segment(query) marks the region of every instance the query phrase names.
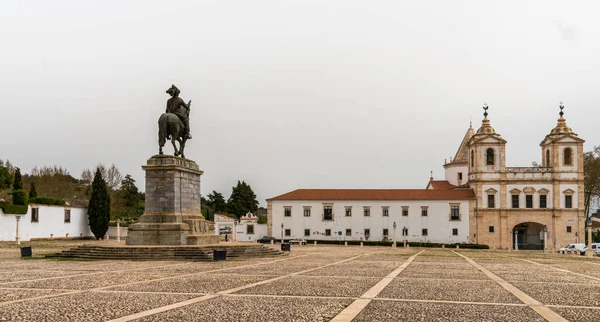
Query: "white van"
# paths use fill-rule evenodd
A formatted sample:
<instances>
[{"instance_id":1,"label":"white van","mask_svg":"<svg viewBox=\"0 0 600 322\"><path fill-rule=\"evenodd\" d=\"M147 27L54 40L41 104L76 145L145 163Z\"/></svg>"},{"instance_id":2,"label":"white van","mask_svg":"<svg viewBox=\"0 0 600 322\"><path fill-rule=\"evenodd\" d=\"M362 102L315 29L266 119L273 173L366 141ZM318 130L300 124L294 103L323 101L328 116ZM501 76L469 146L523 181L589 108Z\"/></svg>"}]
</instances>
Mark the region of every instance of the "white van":
<instances>
[{"instance_id":1,"label":"white van","mask_svg":"<svg viewBox=\"0 0 600 322\"><path fill-rule=\"evenodd\" d=\"M586 245L582 243L579 243L575 244L569 244L567 247L561 248L557 251L562 254L566 254L568 252L580 250L578 251L583 252L586 250Z\"/></svg>"}]
</instances>

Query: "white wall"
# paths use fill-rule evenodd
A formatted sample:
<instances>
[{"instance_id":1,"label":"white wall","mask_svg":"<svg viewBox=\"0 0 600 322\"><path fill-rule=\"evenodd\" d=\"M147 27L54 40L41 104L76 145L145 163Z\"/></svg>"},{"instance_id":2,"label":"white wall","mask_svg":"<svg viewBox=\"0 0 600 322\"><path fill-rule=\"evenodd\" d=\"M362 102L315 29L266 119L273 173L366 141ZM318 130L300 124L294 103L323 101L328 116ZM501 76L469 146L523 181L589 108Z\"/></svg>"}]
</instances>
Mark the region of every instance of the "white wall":
<instances>
[{"instance_id":1,"label":"white wall","mask_svg":"<svg viewBox=\"0 0 600 322\"><path fill-rule=\"evenodd\" d=\"M89 237L93 236L88 224L87 213L87 208L66 208L71 210L70 223L64 223L64 213L65 207L59 206L33 205L39 209L39 218L38 222L31 222L31 206L30 204L27 214L21 216L19 224L19 233L21 241L27 241L33 238L49 238L53 233L55 238L62 237L66 237L66 233L70 237ZM16 237L16 215L4 214L0 208L0 241L14 241Z\"/></svg>"},{"instance_id":2,"label":"white wall","mask_svg":"<svg viewBox=\"0 0 600 322\"><path fill-rule=\"evenodd\" d=\"M462 180L461 185L467 183L468 181L468 165L466 164L464 165L447 165L445 169L445 180L454 185L459 185L458 178L458 172L462 173Z\"/></svg>"},{"instance_id":3,"label":"white wall","mask_svg":"<svg viewBox=\"0 0 600 322\"><path fill-rule=\"evenodd\" d=\"M285 236L286 239L295 238L300 238L320 240L359 240L364 239L364 229L370 229L370 241L379 241L383 239L383 229L387 227L389 240L393 240L393 221L397 223L396 237L397 241L403 241L402 229L405 225L409 230L407 241L439 242L443 243L468 242L469 230L469 200L447 201L429 200L358 201L354 200L342 201L273 201L273 237L281 238L281 224L284 223L284 229L291 229L291 236ZM450 221L450 203L460 203L461 221ZM333 220L323 220L323 203L333 203ZM284 209L287 205L292 207L292 217L284 217ZM302 211L305 206L311 206L311 216L305 218ZM365 217L363 213L363 206L371 206L371 213L369 217ZM345 206L352 206L352 217L345 217ZM402 206L409 206L409 216L401 216ZM389 217L382 216L382 206L389 206ZM428 206L428 217L421 216L421 206ZM458 228L458 236L452 236L452 228ZM428 229L428 236L421 236L423 228ZM352 229L352 236L346 236L345 229ZM310 236L304 236L304 229L310 229ZM331 229L331 236L325 236L325 229ZM342 235L337 234L341 231Z\"/></svg>"},{"instance_id":4,"label":"white wall","mask_svg":"<svg viewBox=\"0 0 600 322\"><path fill-rule=\"evenodd\" d=\"M250 241L254 242L264 236L267 236L267 224L259 224L255 221L242 221L236 225L236 234L237 238L236 241L242 242L246 241ZM254 234L248 234L247 232L247 225L254 225Z\"/></svg>"}]
</instances>

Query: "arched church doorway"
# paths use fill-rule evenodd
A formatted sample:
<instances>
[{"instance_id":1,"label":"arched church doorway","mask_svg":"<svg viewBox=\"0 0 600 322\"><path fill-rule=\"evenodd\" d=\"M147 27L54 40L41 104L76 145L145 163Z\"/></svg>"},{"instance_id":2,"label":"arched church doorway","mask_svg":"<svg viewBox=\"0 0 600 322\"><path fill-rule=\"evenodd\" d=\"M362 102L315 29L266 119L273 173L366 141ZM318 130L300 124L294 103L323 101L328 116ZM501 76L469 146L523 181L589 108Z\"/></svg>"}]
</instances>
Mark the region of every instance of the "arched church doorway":
<instances>
[{"instance_id":1,"label":"arched church doorway","mask_svg":"<svg viewBox=\"0 0 600 322\"><path fill-rule=\"evenodd\" d=\"M524 222L526 223L521 223L515 226L512 232L512 248L522 250L543 250L545 241L544 234L544 228L545 226L539 223L531 222Z\"/></svg>"}]
</instances>

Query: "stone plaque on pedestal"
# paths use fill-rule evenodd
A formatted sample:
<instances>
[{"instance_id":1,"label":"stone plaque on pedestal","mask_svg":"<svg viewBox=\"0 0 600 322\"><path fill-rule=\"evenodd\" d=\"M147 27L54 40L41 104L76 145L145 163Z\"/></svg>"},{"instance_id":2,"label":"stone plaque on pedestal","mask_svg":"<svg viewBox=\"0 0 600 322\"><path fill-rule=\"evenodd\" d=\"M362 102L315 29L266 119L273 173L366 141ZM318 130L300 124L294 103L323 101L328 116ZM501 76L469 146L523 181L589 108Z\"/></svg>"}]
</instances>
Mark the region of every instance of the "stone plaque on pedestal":
<instances>
[{"instance_id":1,"label":"stone plaque on pedestal","mask_svg":"<svg viewBox=\"0 0 600 322\"><path fill-rule=\"evenodd\" d=\"M146 173L145 184L145 212L138 223L130 225L128 230L127 245L197 245L218 243L219 237L214 230L214 226L207 221L201 213L200 188L200 178L203 173L194 161L174 156L156 155L147 160L147 165L142 166Z\"/></svg>"}]
</instances>

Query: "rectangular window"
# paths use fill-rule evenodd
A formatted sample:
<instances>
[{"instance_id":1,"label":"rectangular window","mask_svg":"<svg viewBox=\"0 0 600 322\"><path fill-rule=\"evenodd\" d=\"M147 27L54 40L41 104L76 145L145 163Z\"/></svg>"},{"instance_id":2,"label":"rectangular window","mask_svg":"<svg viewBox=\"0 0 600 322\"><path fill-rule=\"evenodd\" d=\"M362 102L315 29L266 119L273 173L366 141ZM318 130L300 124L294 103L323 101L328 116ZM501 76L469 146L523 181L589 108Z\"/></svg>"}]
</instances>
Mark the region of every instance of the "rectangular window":
<instances>
[{"instance_id":1,"label":"rectangular window","mask_svg":"<svg viewBox=\"0 0 600 322\"><path fill-rule=\"evenodd\" d=\"M246 228L246 233L249 234L254 234L254 225L247 225ZM286 231L287 233L287 230Z\"/></svg>"},{"instance_id":2,"label":"rectangular window","mask_svg":"<svg viewBox=\"0 0 600 322\"><path fill-rule=\"evenodd\" d=\"M324 210L323 216L323 220L333 220L333 217L332 206L324 206L323 212Z\"/></svg>"},{"instance_id":3,"label":"rectangular window","mask_svg":"<svg viewBox=\"0 0 600 322\"><path fill-rule=\"evenodd\" d=\"M547 195L540 195L539 198L540 208L547 208Z\"/></svg>"},{"instance_id":4,"label":"rectangular window","mask_svg":"<svg viewBox=\"0 0 600 322\"><path fill-rule=\"evenodd\" d=\"M572 231L572 226L567 226L566 228L566 232L569 233L573 232Z\"/></svg>"},{"instance_id":5,"label":"rectangular window","mask_svg":"<svg viewBox=\"0 0 600 322\"><path fill-rule=\"evenodd\" d=\"M463 176L462 172L459 172L458 175L458 179L459 183L461 180L462 182Z\"/></svg>"},{"instance_id":6,"label":"rectangular window","mask_svg":"<svg viewBox=\"0 0 600 322\"><path fill-rule=\"evenodd\" d=\"M427 236L428 234L428 229L422 229L422 236Z\"/></svg>"},{"instance_id":7,"label":"rectangular window","mask_svg":"<svg viewBox=\"0 0 600 322\"><path fill-rule=\"evenodd\" d=\"M370 216L370 207L365 207L363 208L364 212L364 216Z\"/></svg>"},{"instance_id":8,"label":"rectangular window","mask_svg":"<svg viewBox=\"0 0 600 322\"><path fill-rule=\"evenodd\" d=\"M428 207L426 206L422 206L421 208L421 212L422 216L428 216Z\"/></svg>"},{"instance_id":9,"label":"rectangular window","mask_svg":"<svg viewBox=\"0 0 600 322\"><path fill-rule=\"evenodd\" d=\"M459 205L451 205L451 209L450 220L460 220L460 216Z\"/></svg>"},{"instance_id":10,"label":"rectangular window","mask_svg":"<svg viewBox=\"0 0 600 322\"><path fill-rule=\"evenodd\" d=\"M526 208L533 208L533 195L526 195Z\"/></svg>"},{"instance_id":11,"label":"rectangular window","mask_svg":"<svg viewBox=\"0 0 600 322\"><path fill-rule=\"evenodd\" d=\"M382 216L387 217L389 216L389 207L382 207Z\"/></svg>"},{"instance_id":12,"label":"rectangular window","mask_svg":"<svg viewBox=\"0 0 600 322\"><path fill-rule=\"evenodd\" d=\"M495 194L488 194L488 208L495 208Z\"/></svg>"},{"instance_id":13,"label":"rectangular window","mask_svg":"<svg viewBox=\"0 0 600 322\"><path fill-rule=\"evenodd\" d=\"M408 209L409 211L408 207L402 207L402 216L408 216Z\"/></svg>"},{"instance_id":14,"label":"rectangular window","mask_svg":"<svg viewBox=\"0 0 600 322\"><path fill-rule=\"evenodd\" d=\"M489 231L490 233L494 233L494 226L489 226Z\"/></svg>"},{"instance_id":15,"label":"rectangular window","mask_svg":"<svg viewBox=\"0 0 600 322\"><path fill-rule=\"evenodd\" d=\"M388 236L388 229L383 229L383 236Z\"/></svg>"},{"instance_id":16,"label":"rectangular window","mask_svg":"<svg viewBox=\"0 0 600 322\"><path fill-rule=\"evenodd\" d=\"M70 223L71 221L71 216L70 209L65 209L64 212L64 223Z\"/></svg>"},{"instance_id":17,"label":"rectangular window","mask_svg":"<svg viewBox=\"0 0 600 322\"><path fill-rule=\"evenodd\" d=\"M366 236L370 236L370 229L364 229L364 235Z\"/></svg>"},{"instance_id":18,"label":"rectangular window","mask_svg":"<svg viewBox=\"0 0 600 322\"><path fill-rule=\"evenodd\" d=\"M326 229L325 232L326 237L327 236L331 236L331 229Z\"/></svg>"},{"instance_id":19,"label":"rectangular window","mask_svg":"<svg viewBox=\"0 0 600 322\"><path fill-rule=\"evenodd\" d=\"M458 230L457 228L453 228L452 230L452 234L453 236L457 236L458 234Z\"/></svg>"},{"instance_id":20,"label":"rectangular window","mask_svg":"<svg viewBox=\"0 0 600 322\"><path fill-rule=\"evenodd\" d=\"M31 217L31 221L33 224L33 222L37 223L39 220L39 208L31 208L31 212L32 212Z\"/></svg>"},{"instance_id":21,"label":"rectangular window","mask_svg":"<svg viewBox=\"0 0 600 322\"><path fill-rule=\"evenodd\" d=\"M291 211L292 211L291 207L285 207L284 210L284 216L287 217L291 217Z\"/></svg>"},{"instance_id":22,"label":"rectangular window","mask_svg":"<svg viewBox=\"0 0 600 322\"><path fill-rule=\"evenodd\" d=\"M291 229L285 229L285 236L291 236Z\"/></svg>"},{"instance_id":23,"label":"rectangular window","mask_svg":"<svg viewBox=\"0 0 600 322\"><path fill-rule=\"evenodd\" d=\"M310 237L310 229L305 229L304 232L304 236L308 237L309 235Z\"/></svg>"},{"instance_id":24,"label":"rectangular window","mask_svg":"<svg viewBox=\"0 0 600 322\"><path fill-rule=\"evenodd\" d=\"M304 207L304 212L303 210L304 216L305 217L310 217L311 215L311 208L309 207Z\"/></svg>"},{"instance_id":25,"label":"rectangular window","mask_svg":"<svg viewBox=\"0 0 600 322\"><path fill-rule=\"evenodd\" d=\"M348 236L352 236L352 230L350 229L346 229L345 231L345 235Z\"/></svg>"},{"instance_id":26,"label":"rectangular window","mask_svg":"<svg viewBox=\"0 0 600 322\"><path fill-rule=\"evenodd\" d=\"M519 208L519 195L512 195L512 208Z\"/></svg>"},{"instance_id":27,"label":"rectangular window","mask_svg":"<svg viewBox=\"0 0 600 322\"><path fill-rule=\"evenodd\" d=\"M568 195L566 196L565 197L565 208L572 208L572 196Z\"/></svg>"},{"instance_id":28,"label":"rectangular window","mask_svg":"<svg viewBox=\"0 0 600 322\"><path fill-rule=\"evenodd\" d=\"M345 207L345 216L347 217L351 217L352 215L352 207Z\"/></svg>"}]
</instances>

